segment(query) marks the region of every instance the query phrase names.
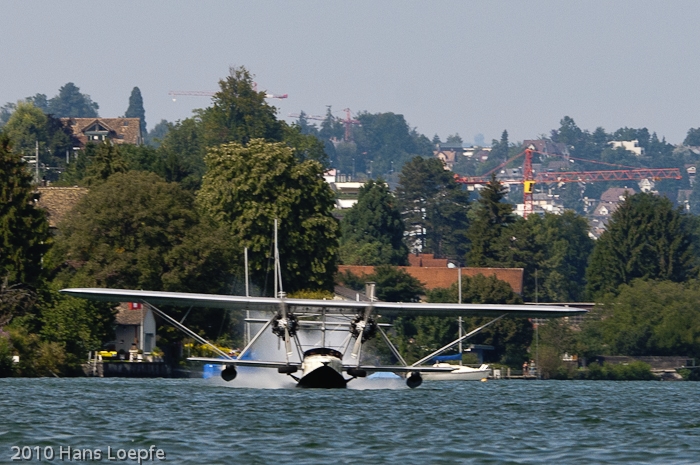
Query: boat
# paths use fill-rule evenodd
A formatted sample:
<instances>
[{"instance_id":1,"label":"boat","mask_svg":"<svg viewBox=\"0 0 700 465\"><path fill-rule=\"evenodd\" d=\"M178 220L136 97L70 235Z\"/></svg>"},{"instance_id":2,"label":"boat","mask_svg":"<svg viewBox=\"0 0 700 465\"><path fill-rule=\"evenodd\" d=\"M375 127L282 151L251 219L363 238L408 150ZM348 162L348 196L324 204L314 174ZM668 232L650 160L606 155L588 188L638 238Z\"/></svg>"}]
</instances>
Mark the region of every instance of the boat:
<instances>
[{"instance_id":1,"label":"boat","mask_svg":"<svg viewBox=\"0 0 700 465\"><path fill-rule=\"evenodd\" d=\"M444 373L425 373L422 375L425 380L455 381L476 380L481 380L486 378L491 375L491 369L488 364L483 364L478 368L450 364L448 363L440 362L433 364L433 367L445 368L454 367L456 368L452 371Z\"/></svg>"}]
</instances>

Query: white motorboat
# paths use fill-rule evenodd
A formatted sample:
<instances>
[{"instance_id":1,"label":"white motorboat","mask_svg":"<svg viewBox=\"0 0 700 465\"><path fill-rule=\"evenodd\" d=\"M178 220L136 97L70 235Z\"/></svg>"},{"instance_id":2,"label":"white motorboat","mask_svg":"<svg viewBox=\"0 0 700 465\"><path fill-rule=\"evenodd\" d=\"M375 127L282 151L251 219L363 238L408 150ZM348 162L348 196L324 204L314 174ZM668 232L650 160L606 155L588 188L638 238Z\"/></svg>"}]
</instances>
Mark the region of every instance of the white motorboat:
<instances>
[{"instance_id":1,"label":"white motorboat","mask_svg":"<svg viewBox=\"0 0 700 465\"><path fill-rule=\"evenodd\" d=\"M421 376L426 380L457 381L474 380L481 380L491 375L491 368L486 364L482 364L479 368L475 368L466 366L455 365L447 363L437 363L432 366L436 367L447 368L452 367L456 368L452 371L444 373L425 373Z\"/></svg>"}]
</instances>

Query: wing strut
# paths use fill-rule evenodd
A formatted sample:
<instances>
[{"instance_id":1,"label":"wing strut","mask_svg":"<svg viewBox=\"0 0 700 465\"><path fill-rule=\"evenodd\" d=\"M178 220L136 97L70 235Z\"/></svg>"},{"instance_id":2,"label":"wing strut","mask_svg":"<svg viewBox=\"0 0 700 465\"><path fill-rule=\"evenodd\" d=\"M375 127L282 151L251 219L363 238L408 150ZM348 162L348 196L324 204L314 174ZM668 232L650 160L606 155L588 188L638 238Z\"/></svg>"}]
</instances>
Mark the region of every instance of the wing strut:
<instances>
[{"instance_id":1,"label":"wing strut","mask_svg":"<svg viewBox=\"0 0 700 465\"><path fill-rule=\"evenodd\" d=\"M165 319L171 324L195 339L201 343L206 345L212 348L218 354L223 356L228 359L233 359L232 357L222 351L217 347L208 341L174 319L153 305L145 301L141 301L145 304L149 306L152 310Z\"/></svg>"},{"instance_id":2,"label":"wing strut","mask_svg":"<svg viewBox=\"0 0 700 465\"><path fill-rule=\"evenodd\" d=\"M243 349L238 356L239 360L261 336L264 332L272 323L276 319L276 314L273 314L272 318L266 322L263 326L248 343Z\"/></svg>"},{"instance_id":3,"label":"wing strut","mask_svg":"<svg viewBox=\"0 0 700 465\"><path fill-rule=\"evenodd\" d=\"M503 318L507 315L502 313L502 315L475 329L470 332L446 345L420 360L410 366L417 366L427 361L445 351L464 340L478 333L487 327Z\"/></svg>"},{"instance_id":4,"label":"wing strut","mask_svg":"<svg viewBox=\"0 0 700 465\"><path fill-rule=\"evenodd\" d=\"M385 342L399 362L404 366L408 366L406 362L403 358L398 350L390 340L383 329L379 326L377 326L378 329Z\"/></svg>"}]
</instances>

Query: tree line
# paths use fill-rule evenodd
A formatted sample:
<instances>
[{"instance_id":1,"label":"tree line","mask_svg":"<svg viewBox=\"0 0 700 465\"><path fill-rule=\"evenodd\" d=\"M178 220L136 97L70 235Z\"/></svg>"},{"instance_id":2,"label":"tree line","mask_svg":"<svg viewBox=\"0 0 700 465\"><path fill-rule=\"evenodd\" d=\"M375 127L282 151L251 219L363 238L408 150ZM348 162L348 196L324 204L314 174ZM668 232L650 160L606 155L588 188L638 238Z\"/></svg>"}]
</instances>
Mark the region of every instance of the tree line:
<instances>
[{"instance_id":1,"label":"tree line","mask_svg":"<svg viewBox=\"0 0 700 465\"><path fill-rule=\"evenodd\" d=\"M607 230L596 243L588 236L586 220L571 210L562 215L516 217L503 186L493 178L474 200L437 159L414 155L417 145L403 147L404 160L394 192L382 178L369 180L360 191L357 205L345 212L334 212L334 194L322 176L335 155L306 127L277 120L275 109L254 89L253 76L244 68L234 68L221 84L210 106L170 126L157 147L89 143L67 167L55 184L86 186L91 190L59 226L57 234L50 235L44 213L34 206L34 189L21 158L24 132L14 130L21 111L50 118L29 101L18 106L3 128L0 147L2 190L0 269L3 275L0 325L9 336L0 336L0 359L13 352L22 353L20 366L11 368L25 375L74 372L87 351L110 339L113 317L110 306L67 298L56 291L64 287L121 287L213 293L235 293L243 291L243 247L249 250L252 279L259 294L270 295L272 287L272 223L280 219L280 250L285 290L290 293L330 292L336 280L357 284L358 277L335 275L338 263L375 265L380 299L410 301L423 294L433 301L456 301L457 287L428 291L395 266L406 264L408 254L419 250L450 258L463 266L524 267L524 295L516 296L505 283L483 278L464 281L465 301L498 303L528 301L572 302L587 299L616 299L626 287L665 281L689 286L697 276L697 223L694 216L676 209L667 198L650 194L630 195L615 212ZM396 320L394 336L400 346L416 357L454 337L455 321L424 319ZM533 329L526 320L502 322L483 334L479 341L496 346L496 359L515 365L528 355ZM209 338L236 337L237 316L204 310L187 321ZM413 132L395 116L384 118L410 139ZM162 344L178 339L170 329L161 332ZM356 146L364 139L358 131ZM388 145L375 140L375 148Z\"/></svg>"}]
</instances>

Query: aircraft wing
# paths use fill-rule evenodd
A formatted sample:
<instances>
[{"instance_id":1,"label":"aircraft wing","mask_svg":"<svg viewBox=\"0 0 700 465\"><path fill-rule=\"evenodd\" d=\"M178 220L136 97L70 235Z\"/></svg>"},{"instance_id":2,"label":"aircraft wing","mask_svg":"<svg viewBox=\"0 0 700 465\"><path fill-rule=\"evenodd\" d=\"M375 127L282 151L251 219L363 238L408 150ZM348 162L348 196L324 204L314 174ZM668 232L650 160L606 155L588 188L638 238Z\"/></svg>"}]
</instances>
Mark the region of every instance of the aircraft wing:
<instances>
[{"instance_id":1,"label":"aircraft wing","mask_svg":"<svg viewBox=\"0 0 700 465\"><path fill-rule=\"evenodd\" d=\"M301 363L297 362L292 362L288 363L284 362L251 360L228 359L205 357L190 357L186 360L193 361L197 361L216 364L220 364L242 366L260 367L267 368L277 368L287 366L292 366L301 367Z\"/></svg>"},{"instance_id":2,"label":"aircraft wing","mask_svg":"<svg viewBox=\"0 0 700 465\"><path fill-rule=\"evenodd\" d=\"M460 304L438 303L410 303L376 302L372 303L352 301L258 297L155 291L113 289L99 288L72 288L60 290L61 293L91 300L111 302L146 302L155 305L167 305L249 310L277 311L284 302L291 311L299 313L317 313L322 309L329 314L338 313L359 312L372 305L378 315L393 316L492 316L506 314L520 317L541 318L572 316L587 313L587 310L574 307L550 305Z\"/></svg>"}]
</instances>

